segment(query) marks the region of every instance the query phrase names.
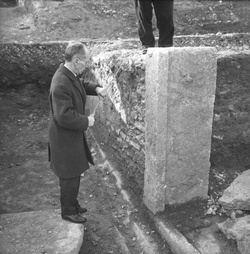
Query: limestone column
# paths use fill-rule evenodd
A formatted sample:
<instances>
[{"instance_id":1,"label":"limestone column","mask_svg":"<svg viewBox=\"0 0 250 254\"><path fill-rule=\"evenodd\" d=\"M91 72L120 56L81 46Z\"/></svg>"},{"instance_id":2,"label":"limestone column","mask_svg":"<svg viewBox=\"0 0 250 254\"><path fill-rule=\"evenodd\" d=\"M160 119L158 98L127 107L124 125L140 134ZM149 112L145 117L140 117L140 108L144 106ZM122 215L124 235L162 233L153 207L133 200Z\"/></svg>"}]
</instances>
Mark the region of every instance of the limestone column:
<instances>
[{"instance_id":1,"label":"limestone column","mask_svg":"<svg viewBox=\"0 0 250 254\"><path fill-rule=\"evenodd\" d=\"M197 198L202 199L207 197L210 162L211 139L214 101L215 95L217 62L215 49L208 47L173 47L171 48L152 48L148 50L146 65L146 87L145 144L145 159L144 194L144 202L153 213L163 211L166 204L181 204Z\"/></svg>"}]
</instances>

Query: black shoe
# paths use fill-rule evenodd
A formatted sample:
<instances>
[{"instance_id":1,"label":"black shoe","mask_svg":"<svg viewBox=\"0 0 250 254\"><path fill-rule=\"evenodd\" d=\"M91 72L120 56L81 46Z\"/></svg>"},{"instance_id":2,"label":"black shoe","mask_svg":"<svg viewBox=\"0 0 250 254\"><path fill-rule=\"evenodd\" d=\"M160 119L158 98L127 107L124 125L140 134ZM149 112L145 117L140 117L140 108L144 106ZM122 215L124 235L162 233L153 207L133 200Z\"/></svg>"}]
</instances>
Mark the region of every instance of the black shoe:
<instances>
[{"instance_id":1,"label":"black shoe","mask_svg":"<svg viewBox=\"0 0 250 254\"><path fill-rule=\"evenodd\" d=\"M149 47L151 47L151 46L146 46L146 45L144 45L142 46L142 54L147 54L147 51ZM153 46L152 47L153 47Z\"/></svg>"},{"instance_id":2,"label":"black shoe","mask_svg":"<svg viewBox=\"0 0 250 254\"><path fill-rule=\"evenodd\" d=\"M75 223L84 223L88 220L86 218L81 216L82 215L76 214L72 215L66 215L62 216L62 219Z\"/></svg>"},{"instance_id":3,"label":"black shoe","mask_svg":"<svg viewBox=\"0 0 250 254\"><path fill-rule=\"evenodd\" d=\"M77 206L77 210L78 214L86 213L87 211L87 209L83 207L79 206Z\"/></svg>"},{"instance_id":4,"label":"black shoe","mask_svg":"<svg viewBox=\"0 0 250 254\"><path fill-rule=\"evenodd\" d=\"M142 54L146 54L149 47L155 47L152 45L153 46L147 45L142 45Z\"/></svg>"},{"instance_id":5,"label":"black shoe","mask_svg":"<svg viewBox=\"0 0 250 254\"><path fill-rule=\"evenodd\" d=\"M142 49L142 54L146 54L147 52L148 47L147 46L143 46Z\"/></svg>"}]
</instances>

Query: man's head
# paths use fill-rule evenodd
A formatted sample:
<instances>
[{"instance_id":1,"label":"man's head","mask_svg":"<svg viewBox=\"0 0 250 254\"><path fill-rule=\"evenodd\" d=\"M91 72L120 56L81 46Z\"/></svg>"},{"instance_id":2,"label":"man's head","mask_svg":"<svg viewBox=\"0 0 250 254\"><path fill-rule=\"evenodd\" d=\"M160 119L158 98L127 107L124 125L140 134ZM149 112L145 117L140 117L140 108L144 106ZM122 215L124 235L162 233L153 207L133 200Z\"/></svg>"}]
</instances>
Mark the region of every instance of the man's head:
<instances>
[{"instance_id":1,"label":"man's head","mask_svg":"<svg viewBox=\"0 0 250 254\"><path fill-rule=\"evenodd\" d=\"M90 59L90 53L88 49L80 42L77 42L73 41L75 42L70 42L65 51L65 63L67 67L71 70L77 75L82 73L88 63L88 62Z\"/></svg>"}]
</instances>

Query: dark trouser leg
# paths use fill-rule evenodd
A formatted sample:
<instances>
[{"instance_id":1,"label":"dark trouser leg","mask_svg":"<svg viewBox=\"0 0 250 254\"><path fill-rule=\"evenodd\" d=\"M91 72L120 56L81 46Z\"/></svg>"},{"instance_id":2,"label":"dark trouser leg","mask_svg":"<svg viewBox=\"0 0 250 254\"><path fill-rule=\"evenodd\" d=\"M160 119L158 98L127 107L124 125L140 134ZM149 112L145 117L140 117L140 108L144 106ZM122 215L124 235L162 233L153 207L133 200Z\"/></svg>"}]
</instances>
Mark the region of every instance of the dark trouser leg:
<instances>
[{"instance_id":1,"label":"dark trouser leg","mask_svg":"<svg viewBox=\"0 0 250 254\"><path fill-rule=\"evenodd\" d=\"M77 207L78 203L77 198L79 190L80 182L80 176L78 177L67 179L63 178L59 178L60 186L60 196L61 208L61 212L62 216L67 215L72 215L77 214Z\"/></svg>"},{"instance_id":2,"label":"dark trouser leg","mask_svg":"<svg viewBox=\"0 0 250 254\"><path fill-rule=\"evenodd\" d=\"M153 16L152 9L152 0L138 0L136 3L136 14L138 19L139 25L138 31L140 40L141 40L142 45L144 45L148 47L154 47L155 43L155 40L152 29L152 14Z\"/></svg>"},{"instance_id":3,"label":"dark trouser leg","mask_svg":"<svg viewBox=\"0 0 250 254\"><path fill-rule=\"evenodd\" d=\"M153 3L156 17L157 21L157 25L159 32L159 37L158 46L161 47L168 47L173 45L174 26L173 19L173 0L153 0Z\"/></svg>"}]
</instances>

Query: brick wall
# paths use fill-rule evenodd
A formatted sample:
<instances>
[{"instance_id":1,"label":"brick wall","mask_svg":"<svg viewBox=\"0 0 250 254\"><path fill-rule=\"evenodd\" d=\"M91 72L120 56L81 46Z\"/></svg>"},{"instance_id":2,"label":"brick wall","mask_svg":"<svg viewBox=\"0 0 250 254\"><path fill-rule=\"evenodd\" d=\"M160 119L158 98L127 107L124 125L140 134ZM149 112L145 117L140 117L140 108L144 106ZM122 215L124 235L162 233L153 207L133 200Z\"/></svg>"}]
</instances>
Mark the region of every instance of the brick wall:
<instances>
[{"instance_id":1,"label":"brick wall","mask_svg":"<svg viewBox=\"0 0 250 254\"><path fill-rule=\"evenodd\" d=\"M102 55L97 56L94 60L94 72L98 80L103 86L107 87L109 96L100 104L100 108L95 115L96 120L93 132L100 142L103 142L110 147L115 158L120 161L121 168L126 175L132 186L140 191L143 189L143 175L145 167L144 135L145 135L144 123L145 111L145 65L144 56L139 52L131 50L118 51Z\"/></svg>"}]
</instances>

